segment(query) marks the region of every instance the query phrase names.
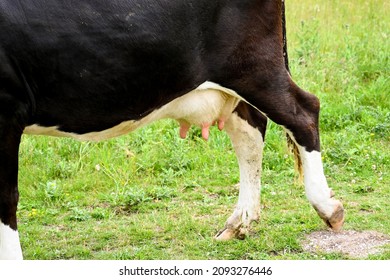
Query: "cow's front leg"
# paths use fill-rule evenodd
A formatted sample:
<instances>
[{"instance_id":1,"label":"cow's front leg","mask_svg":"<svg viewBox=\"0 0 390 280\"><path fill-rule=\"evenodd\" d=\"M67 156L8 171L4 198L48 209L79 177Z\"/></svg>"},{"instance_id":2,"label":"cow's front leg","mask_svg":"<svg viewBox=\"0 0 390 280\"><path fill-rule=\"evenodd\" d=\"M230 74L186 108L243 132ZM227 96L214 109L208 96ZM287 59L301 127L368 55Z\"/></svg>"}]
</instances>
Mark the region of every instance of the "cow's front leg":
<instances>
[{"instance_id":1,"label":"cow's front leg","mask_svg":"<svg viewBox=\"0 0 390 280\"><path fill-rule=\"evenodd\" d=\"M228 240L234 238L244 239L247 233L251 222L258 220L260 211L260 184L263 143L267 119L245 103L240 103L235 112L230 117L226 123L225 128L230 137L238 159L240 174L240 186L238 202L233 213L228 219L224 228L214 237L218 240Z\"/></svg>"},{"instance_id":2,"label":"cow's front leg","mask_svg":"<svg viewBox=\"0 0 390 280\"><path fill-rule=\"evenodd\" d=\"M0 114L0 259L22 259L22 254L17 227L16 214L18 199L17 177L18 171L18 154L21 132L19 127L12 124L12 120L4 118Z\"/></svg>"}]
</instances>

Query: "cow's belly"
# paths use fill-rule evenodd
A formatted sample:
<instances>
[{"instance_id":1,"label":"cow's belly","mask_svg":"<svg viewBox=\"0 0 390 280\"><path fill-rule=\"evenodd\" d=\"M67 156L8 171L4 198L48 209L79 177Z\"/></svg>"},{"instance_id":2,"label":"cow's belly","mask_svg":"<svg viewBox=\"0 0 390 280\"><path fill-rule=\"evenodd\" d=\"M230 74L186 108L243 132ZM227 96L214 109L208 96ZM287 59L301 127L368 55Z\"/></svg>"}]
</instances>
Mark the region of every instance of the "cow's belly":
<instances>
[{"instance_id":1,"label":"cow's belly","mask_svg":"<svg viewBox=\"0 0 390 280\"><path fill-rule=\"evenodd\" d=\"M43 127L35 124L25 128L24 134L35 134L74 138L83 141L98 141L108 139L129 133L134 130L157 120L168 118L177 120L183 128L188 125L196 125L202 127L208 126L217 123L223 127L223 123L232 113L241 98L238 94L231 90L223 87L211 82L205 82L194 90L176 99L156 110L140 120L131 120L125 121L109 129L101 131L91 132L84 134L80 134L69 132L60 131L57 126L49 127Z\"/></svg>"}]
</instances>

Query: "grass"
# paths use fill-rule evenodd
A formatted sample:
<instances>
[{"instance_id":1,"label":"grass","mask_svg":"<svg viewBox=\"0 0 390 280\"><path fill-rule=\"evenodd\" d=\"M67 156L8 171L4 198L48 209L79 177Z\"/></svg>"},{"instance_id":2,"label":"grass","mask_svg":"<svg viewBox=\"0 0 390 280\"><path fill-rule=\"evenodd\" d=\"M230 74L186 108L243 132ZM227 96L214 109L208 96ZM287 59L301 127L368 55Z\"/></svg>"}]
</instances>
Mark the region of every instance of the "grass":
<instances>
[{"instance_id":1,"label":"grass","mask_svg":"<svg viewBox=\"0 0 390 280\"><path fill-rule=\"evenodd\" d=\"M22 247L25 259L272 259L344 259L348 257L337 254L305 253L300 244L304 234L326 228L305 198L303 187L295 182L292 157L288 155L283 132L273 123L269 124L263 163L261 221L254 225L249 238L221 243L213 241L213 236L224 224L237 202L239 174L235 155L227 136L213 128L209 142L203 142L199 129L193 128L186 140L179 139L177 125L172 121L160 121L126 136L99 143L79 142L69 139L29 136L23 136L20 154L20 201L18 215ZM390 235L390 176L390 105L389 22L387 18L389 2L374 0L335 1L289 0L287 6L288 39L291 68L294 79L301 87L316 94L322 101L321 131L324 165L329 183L344 204L347 214L345 229L374 230ZM390 259L389 247L382 253L369 259Z\"/></svg>"}]
</instances>

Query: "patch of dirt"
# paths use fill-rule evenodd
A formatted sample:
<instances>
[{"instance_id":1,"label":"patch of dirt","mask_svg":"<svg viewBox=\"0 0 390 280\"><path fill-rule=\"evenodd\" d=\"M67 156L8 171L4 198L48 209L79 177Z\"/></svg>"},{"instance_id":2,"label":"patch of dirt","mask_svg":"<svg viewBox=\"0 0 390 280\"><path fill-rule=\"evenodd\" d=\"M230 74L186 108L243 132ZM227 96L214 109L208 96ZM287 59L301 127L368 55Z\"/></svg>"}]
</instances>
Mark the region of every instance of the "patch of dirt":
<instances>
[{"instance_id":1,"label":"patch of dirt","mask_svg":"<svg viewBox=\"0 0 390 280\"><path fill-rule=\"evenodd\" d=\"M323 252L328 253L340 253L355 259L364 259L371 255L378 254L383 250L383 246L390 243L390 237L378 232L372 231L366 231L358 232L360 231L347 230L339 232L335 232L328 230L321 231L317 231L306 235L302 245L304 250L313 253Z\"/></svg>"}]
</instances>

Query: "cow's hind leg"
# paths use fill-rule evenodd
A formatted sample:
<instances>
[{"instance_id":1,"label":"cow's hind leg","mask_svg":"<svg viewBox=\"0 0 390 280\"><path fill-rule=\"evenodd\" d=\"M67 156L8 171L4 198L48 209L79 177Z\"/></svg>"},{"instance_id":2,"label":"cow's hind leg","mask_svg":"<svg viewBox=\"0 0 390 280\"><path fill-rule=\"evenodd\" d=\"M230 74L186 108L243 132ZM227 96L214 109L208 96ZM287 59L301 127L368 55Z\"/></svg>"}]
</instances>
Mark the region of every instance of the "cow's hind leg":
<instances>
[{"instance_id":1,"label":"cow's hind leg","mask_svg":"<svg viewBox=\"0 0 390 280\"><path fill-rule=\"evenodd\" d=\"M284 126L298 149L300 158L302 164L306 196L319 215L329 227L336 231L340 230L344 222L344 209L341 202L333 198L334 193L328 186L323 167L320 146L319 123L319 116L320 104L317 97L301 89L289 78L290 84L288 94L293 97L290 100L293 111L289 110L290 116L284 120Z\"/></svg>"},{"instance_id":2,"label":"cow's hind leg","mask_svg":"<svg viewBox=\"0 0 390 280\"><path fill-rule=\"evenodd\" d=\"M18 153L21 134L22 133L21 129L18 125L14 125L11 119L5 116L0 114L0 259L22 259L22 254L17 227L16 213L18 200L17 175L18 177ZM0 105L0 113L7 110L1 106L5 104L0 97L0 102L4 103Z\"/></svg>"},{"instance_id":3,"label":"cow's hind leg","mask_svg":"<svg viewBox=\"0 0 390 280\"><path fill-rule=\"evenodd\" d=\"M333 192L328 186L323 169L320 148L319 123L319 116L320 104L317 97L299 88L291 79L285 71L278 71L276 75L268 78L267 83L260 87L258 81L253 82L253 92L248 92L248 85L243 90L243 97L272 120L285 128L297 146L302 163L306 195L308 199L319 215L326 223L330 227L335 230L339 230L343 224L344 220L344 209L340 201L333 198Z\"/></svg>"},{"instance_id":4,"label":"cow's hind leg","mask_svg":"<svg viewBox=\"0 0 390 280\"><path fill-rule=\"evenodd\" d=\"M301 159L304 176L304 181L306 196L319 215L329 227L336 231L340 230L344 222L344 209L341 202L333 198L334 194L332 190L328 186L327 181L324 174L322 160L320 151L313 150L309 152L305 147L298 144L299 155Z\"/></svg>"},{"instance_id":5,"label":"cow's hind leg","mask_svg":"<svg viewBox=\"0 0 390 280\"><path fill-rule=\"evenodd\" d=\"M258 220L260 209L260 181L263 144L263 140L265 133L267 118L257 111L245 103L241 102L226 123L225 128L230 137L238 159L240 174L240 186L238 203L233 213L228 219L225 226L216 236L216 240L228 240L234 238L244 239L251 222Z\"/></svg>"}]
</instances>

